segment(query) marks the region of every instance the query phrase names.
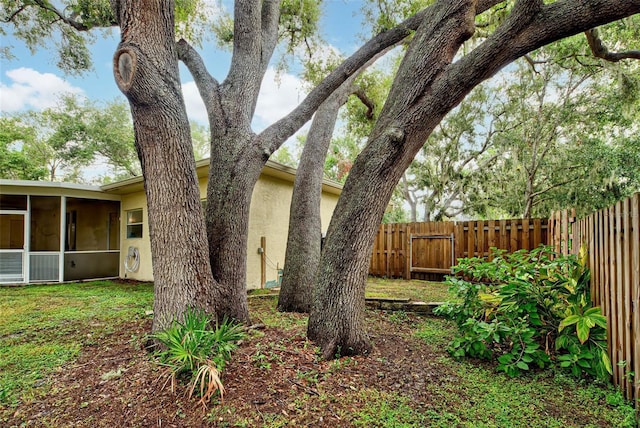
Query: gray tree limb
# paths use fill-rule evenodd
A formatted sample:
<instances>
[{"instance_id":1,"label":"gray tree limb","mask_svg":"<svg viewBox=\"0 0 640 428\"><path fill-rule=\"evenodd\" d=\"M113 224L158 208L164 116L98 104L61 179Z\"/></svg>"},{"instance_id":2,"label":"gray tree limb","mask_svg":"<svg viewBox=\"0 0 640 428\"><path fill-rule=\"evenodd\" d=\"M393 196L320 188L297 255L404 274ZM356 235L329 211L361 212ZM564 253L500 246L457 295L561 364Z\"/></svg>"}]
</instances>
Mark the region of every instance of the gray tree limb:
<instances>
[{"instance_id":1,"label":"gray tree limb","mask_svg":"<svg viewBox=\"0 0 640 428\"><path fill-rule=\"evenodd\" d=\"M594 56L611 62L618 62L624 59L640 59L640 50L634 50L619 52L610 52L600 37L597 29L593 28L585 32L588 44Z\"/></svg>"}]
</instances>

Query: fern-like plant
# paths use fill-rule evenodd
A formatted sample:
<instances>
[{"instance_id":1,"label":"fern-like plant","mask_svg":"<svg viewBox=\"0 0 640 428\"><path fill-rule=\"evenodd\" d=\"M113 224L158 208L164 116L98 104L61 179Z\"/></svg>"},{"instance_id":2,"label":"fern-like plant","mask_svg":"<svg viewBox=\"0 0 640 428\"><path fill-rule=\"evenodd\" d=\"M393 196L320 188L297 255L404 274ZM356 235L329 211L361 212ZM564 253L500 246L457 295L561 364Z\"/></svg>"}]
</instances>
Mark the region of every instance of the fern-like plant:
<instances>
[{"instance_id":1,"label":"fern-like plant","mask_svg":"<svg viewBox=\"0 0 640 428\"><path fill-rule=\"evenodd\" d=\"M212 326L210 322L210 318L205 312L189 308L184 315L182 321L175 320L167 329L158 332L151 336L161 344L161 348L156 354L160 364L166 368L161 377L166 379L163 387L170 383L172 392L175 392L176 386L179 381L184 381L189 384L189 397L197 390L201 398L200 402L205 406L217 391L223 396L224 390L220 375L226 362L230 360L232 351L237 348L237 342L245 336L241 326L225 319L222 323Z\"/></svg>"}]
</instances>

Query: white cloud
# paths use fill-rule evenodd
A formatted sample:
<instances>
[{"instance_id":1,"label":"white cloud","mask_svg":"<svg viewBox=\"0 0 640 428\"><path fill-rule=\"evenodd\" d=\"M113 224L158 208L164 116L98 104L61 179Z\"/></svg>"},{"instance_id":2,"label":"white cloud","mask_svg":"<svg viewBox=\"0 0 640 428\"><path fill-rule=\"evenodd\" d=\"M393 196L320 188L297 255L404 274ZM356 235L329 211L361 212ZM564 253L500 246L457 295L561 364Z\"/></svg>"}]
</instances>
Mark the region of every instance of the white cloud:
<instances>
[{"instance_id":1,"label":"white cloud","mask_svg":"<svg viewBox=\"0 0 640 428\"><path fill-rule=\"evenodd\" d=\"M182 83L182 89L188 117L192 120L204 125L208 124L207 111L194 81L189 81L191 82Z\"/></svg>"},{"instance_id":2,"label":"white cloud","mask_svg":"<svg viewBox=\"0 0 640 428\"><path fill-rule=\"evenodd\" d=\"M282 73L278 74L274 68L268 68L261 86L254 117L254 126L258 132L285 116L299 104L306 94L303 89L303 81L291 74ZM189 118L203 124L208 124L206 109L198 91L195 82L191 81L182 84L183 94Z\"/></svg>"},{"instance_id":3,"label":"white cloud","mask_svg":"<svg viewBox=\"0 0 640 428\"><path fill-rule=\"evenodd\" d=\"M261 86L256 108L254 125L258 128L258 132L262 129L270 125L285 116L295 108L305 97L302 80L293 75L285 73L279 73L273 68L269 68L266 73Z\"/></svg>"},{"instance_id":4,"label":"white cloud","mask_svg":"<svg viewBox=\"0 0 640 428\"><path fill-rule=\"evenodd\" d=\"M8 84L0 83L0 111L5 112L15 112L24 109L33 109L40 110L55 106L57 103L61 94L67 93L83 95L84 91L80 88L73 85L61 78L51 73L41 73L30 68L23 67L6 71L5 75L12 81Z\"/></svg>"}]
</instances>

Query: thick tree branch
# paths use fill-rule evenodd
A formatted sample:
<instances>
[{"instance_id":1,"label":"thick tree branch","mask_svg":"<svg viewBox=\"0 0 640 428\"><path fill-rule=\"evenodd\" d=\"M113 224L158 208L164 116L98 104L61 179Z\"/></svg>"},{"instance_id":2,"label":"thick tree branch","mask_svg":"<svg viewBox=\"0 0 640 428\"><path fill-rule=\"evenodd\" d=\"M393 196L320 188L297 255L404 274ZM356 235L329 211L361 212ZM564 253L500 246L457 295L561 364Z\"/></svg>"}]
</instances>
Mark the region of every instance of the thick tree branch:
<instances>
[{"instance_id":1,"label":"thick tree branch","mask_svg":"<svg viewBox=\"0 0 640 428\"><path fill-rule=\"evenodd\" d=\"M280 16L280 2L276 0L266 0L262 6L262 17L261 52L261 59L260 66L262 70L266 70L276 47L278 42L278 28Z\"/></svg>"},{"instance_id":2,"label":"thick tree branch","mask_svg":"<svg viewBox=\"0 0 640 428\"><path fill-rule=\"evenodd\" d=\"M221 86L223 99L228 114L233 117L237 127L249 129L256 105L262 79L265 73L277 43L278 27L280 12L278 0L236 0L234 10L234 27L233 52L229 74Z\"/></svg>"},{"instance_id":3,"label":"thick tree branch","mask_svg":"<svg viewBox=\"0 0 640 428\"><path fill-rule=\"evenodd\" d=\"M363 66L367 61L378 53L400 42L415 31L434 6L430 6L410 17L392 29L383 32L372 38L322 80L290 114L265 129L259 136L259 143L265 152L272 153L310 119L313 114L323 101L351 75ZM499 0L479 0L476 9L476 14L480 14L495 5L502 2Z\"/></svg>"},{"instance_id":4,"label":"thick tree branch","mask_svg":"<svg viewBox=\"0 0 640 428\"><path fill-rule=\"evenodd\" d=\"M201 97L205 105L209 117L211 118L212 116L221 117L222 113L220 102L219 84L208 71L199 53L185 40L181 39L177 44L178 57L187 67L193 77Z\"/></svg>"},{"instance_id":5,"label":"thick tree branch","mask_svg":"<svg viewBox=\"0 0 640 428\"><path fill-rule=\"evenodd\" d=\"M599 32L595 27L585 32L588 44L594 56L610 62L618 62L624 59L640 59L640 50L634 50L619 52L610 52L599 36Z\"/></svg>"},{"instance_id":6,"label":"thick tree branch","mask_svg":"<svg viewBox=\"0 0 640 428\"><path fill-rule=\"evenodd\" d=\"M351 94L354 95L367 107L367 111L365 115L369 120L373 119L373 112L375 105L372 99L368 97L366 93L360 88L356 88Z\"/></svg>"}]
</instances>

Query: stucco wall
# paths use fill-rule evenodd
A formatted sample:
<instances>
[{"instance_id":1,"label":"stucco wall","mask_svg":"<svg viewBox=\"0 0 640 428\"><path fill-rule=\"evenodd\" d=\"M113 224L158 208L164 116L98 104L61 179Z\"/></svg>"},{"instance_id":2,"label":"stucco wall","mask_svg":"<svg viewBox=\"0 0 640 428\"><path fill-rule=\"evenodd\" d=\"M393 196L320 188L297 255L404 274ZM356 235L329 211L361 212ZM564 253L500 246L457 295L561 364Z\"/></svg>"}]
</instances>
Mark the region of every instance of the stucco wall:
<instances>
[{"instance_id":1,"label":"stucco wall","mask_svg":"<svg viewBox=\"0 0 640 428\"><path fill-rule=\"evenodd\" d=\"M142 191L121 196L121 212L120 217L121 221L120 228L120 240L121 244L120 251L120 277L144 281L153 281L153 276L147 212L146 199L144 191ZM127 210L143 209L143 233L142 238L127 238ZM137 248L140 256L140 263L138 269L134 272L128 272L125 268L125 260L127 256L129 248Z\"/></svg>"},{"instance_id":2,"label":"stucco wall","mask_svg":"<svg viewBox=\"0 0 640 428\"><path fill-rule=\"evenodd\" d=\"M289 210L293 187L293 181L262 174L255 187L253 194L250 214L247 259L247 289L261 288L261 256L258 250L261 246L261 237L266 237L266 281L277 280L277 268L282 269L285 257L289 215ZM153 274L151 266L151 256L149 239L146 201L143 191L121 196L121 263L120 271L121 277L145 281L153 281ZM126 234L126 212L130 210L143 208L143 237L139 239L127 239ZM321 207L322 231L326 232L333 210L337 203L338 195L324 192ZM138 248L141 262L138 272L127 272L124 268L124 263L129 246ZM201 177L200 182L200 194L202 199L206 199L206 177Z\"/></svg>"}]
</instances>

